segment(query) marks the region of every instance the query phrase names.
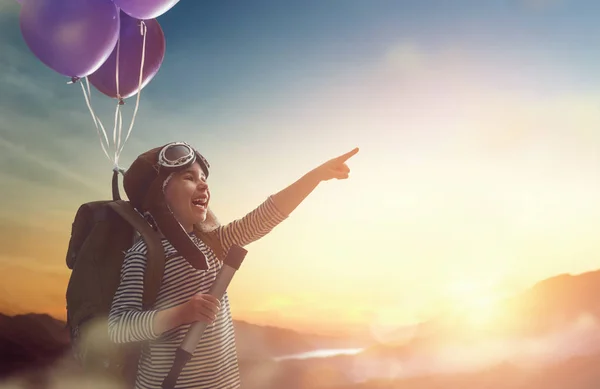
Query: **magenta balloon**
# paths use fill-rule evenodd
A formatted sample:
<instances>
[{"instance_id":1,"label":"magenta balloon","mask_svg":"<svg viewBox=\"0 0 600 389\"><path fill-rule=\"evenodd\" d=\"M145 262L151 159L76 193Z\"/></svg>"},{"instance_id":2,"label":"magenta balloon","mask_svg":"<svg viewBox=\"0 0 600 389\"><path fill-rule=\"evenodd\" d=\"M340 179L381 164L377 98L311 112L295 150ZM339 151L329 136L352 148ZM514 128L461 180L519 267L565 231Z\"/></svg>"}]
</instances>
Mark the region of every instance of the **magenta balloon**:
<instances>
[{"instance_id":1,"label":"magenta balloon","mask_svg":"<svg viewBox=\"0 0 600 389\"><path fill-rule=\"evenodd\" d=\"M180 0L114 0L114 3L125 13L135 18L144 20L156 18L171 9Z\"/></svg>"},{"instance_id":2,"label":"magenta balloon","mask_svg":"<svg viewBox=\"0 0 600 389\"><path fill-rule=\"evenodd\" d=\"M140 21L125 14L121 13L120 40L107 60L99 69L88 77L91 84L101 92L110 97L117 98L116 72L117 54L117 48L119 51L119 94L121 98L125 99L134 95L138 92L140 70L142 55L143 37L140 32ZM146 86L158 72L164 58L166 45L163 30L156 19L144 20L147 29L146 36L142 88Z\"/></svg>"},{"instance_id":3,"label":"magenta balloon","mask_svg":"<svg viewBox=\"0 0 600 389\"><path fill-rule=\"evenodd\" d=\"M46 66L63 75L70 77L84 77L92 73L104 63L116 44L119 34L119 10L111 0L28 0L23 2L20 13L20 25L23 38L30 49Z\"/></svg>"}]
</instances>

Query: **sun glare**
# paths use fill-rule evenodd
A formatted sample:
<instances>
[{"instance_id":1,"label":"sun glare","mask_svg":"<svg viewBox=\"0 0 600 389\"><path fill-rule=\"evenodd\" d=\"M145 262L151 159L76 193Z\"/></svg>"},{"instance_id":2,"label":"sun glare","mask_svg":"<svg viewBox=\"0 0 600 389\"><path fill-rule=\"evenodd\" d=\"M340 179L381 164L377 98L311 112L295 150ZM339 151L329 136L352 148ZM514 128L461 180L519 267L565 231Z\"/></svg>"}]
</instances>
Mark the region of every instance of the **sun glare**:
<instances>
[{"instance_id":1,"label":"sun glare","mask_svg":"<svg viewBox=\"0 0 600 389\"><path fill-rule=\"evenodd\" d=\"M467 321L474 326L479 327L490 325L497 313L497 300L491 296L481 296L477 297L471 296L474 299L466 300L464 306Z\"/></svg>"},{"instance_id":2,"label":"sun glare","mask_svg":"<svg viewBox=\"0 0 600 389\"><path fill-rule=\"evenodd\" d=\"M452 283L448 289L448 295L453 311L462 316L466 324L476 330L481 330L487 328L495 322L494 319L499 312L499 303L502 297L493 290L493 284L479 281L470 281L462 280L457 282Z\"/></svg>"}]
</instances>

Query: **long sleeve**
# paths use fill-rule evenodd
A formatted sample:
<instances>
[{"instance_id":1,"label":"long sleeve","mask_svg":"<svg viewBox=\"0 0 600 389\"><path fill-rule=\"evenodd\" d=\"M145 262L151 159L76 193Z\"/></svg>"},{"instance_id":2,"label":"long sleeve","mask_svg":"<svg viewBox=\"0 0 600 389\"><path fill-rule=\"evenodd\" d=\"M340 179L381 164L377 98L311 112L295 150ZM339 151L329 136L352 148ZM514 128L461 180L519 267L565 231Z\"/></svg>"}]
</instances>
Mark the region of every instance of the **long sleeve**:
<instances>
[{"instance_id":1,"label":"long sleeve","mask_svg":"<svg viewBox=\"0 0 600 389\"><path fill-rule=\"evenodd\" d=\"M271 195L265 201L252 211L240 219L239 219L217 228L216 233L225 252L234 244L241 246L247 245L261 238L270 232L280 223L288 217L278 210Z\"/></svg>"},{"instance_id":2,"label":"long sleeve","mask_svg":"<svg viewBox=\"0 0 600 389\"><path fill-rule=\"evenodd\" d=\"M159 335L155 335L153 331L153 321L156 311L142 311L142 304L144 281L144 274L146 266L146 258L144 254L134 251L128 251L125 256L121 272L120 283L115 293L109 314L108 321L108 327L109 335L112 341L118 343L135 342L140 341L157 339Z\"/></svg>"}]
</instances>

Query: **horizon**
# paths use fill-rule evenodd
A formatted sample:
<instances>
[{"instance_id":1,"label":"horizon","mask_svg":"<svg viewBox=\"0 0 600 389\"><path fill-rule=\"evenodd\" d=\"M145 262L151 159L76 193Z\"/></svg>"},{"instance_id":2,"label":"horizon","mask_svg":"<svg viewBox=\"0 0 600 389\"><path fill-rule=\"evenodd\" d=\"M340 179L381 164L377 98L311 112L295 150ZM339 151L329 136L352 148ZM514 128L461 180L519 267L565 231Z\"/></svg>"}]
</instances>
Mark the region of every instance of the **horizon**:
<instances>
[{"instance_id":1,"label":"horizon","mask_svg":"<svg viewBox=\"0 0 600 389\"><path fill-rule=\"evenodd\" d=\"M591 0L557 1L418 2L307 2L300 4L258 0L252 3L180 2L158 19L166 35L166 57L156 77L143 89L135 125L119 162L124 169L140 152L172 140L185 140L198 146L211 164L211 206L222 223L237 219L317 165L357 146L361 151L349 161L351 179L323 183L272 233L249 246L247 259L228 290L234 319L303 331L315 329L322 333L367 333L376 337L396 327L415 325L449 310L472 309L483 316L500 300L523 291L539 281L562 274L578 274L599 269L597 232L600 227L600 84L598 47L600 4ZM72 221L79 204L109 197L112 163L105 158L79 86L66 84L67 80L42 64L25 45L19 27L19 4L13 0L0 0L0 113L0 173L5 189L0 195L0 274L6 309L43 312L64 318L64 295L69 275L64 259ZM93 108L111 132L115 101L92 90ZM124 122L127 127L136 99L132 96L124 105Z\"/></svg>"},{"instance_id":2,"label":"horizon","mask_svg":"<svg viewBox=\"0 0 600 389\"><path fill-rule=\"evenodd\" d=\"M418 326L436 318L429 318L419 322L412 323L408 325L387 326L374 336L370 331L351 331L345 332L339 329L310 329L292 326L288 327L275 325L266 321L253 321L237 317L233 314L233 321L259 326L293 331L303 335L312 335L332 337L353 338L362 341L374 341L384 343L388 341L395 342L391 339L385 340L387 335L397 330ZM522 290L498 300L496 303L501 303L515 297L535 287L539 284L543 282L563 276L578 277L586 274L600 272L600 266L598 269L590 270L580 273L559 273L536 281ZM11 311L5 301L0 300L0 314L11 317L22 315L46 315L62 322L66 322L66 316L60 314L56 315L46 311ZM479 320L477 309L472 312L468 311L457 312L468 321L470 315L475 314L474 320ZM447 312L443 312L438 316L443 317ZM310 351L305 354L311 354Z\"/></svg>"}]
</instances>

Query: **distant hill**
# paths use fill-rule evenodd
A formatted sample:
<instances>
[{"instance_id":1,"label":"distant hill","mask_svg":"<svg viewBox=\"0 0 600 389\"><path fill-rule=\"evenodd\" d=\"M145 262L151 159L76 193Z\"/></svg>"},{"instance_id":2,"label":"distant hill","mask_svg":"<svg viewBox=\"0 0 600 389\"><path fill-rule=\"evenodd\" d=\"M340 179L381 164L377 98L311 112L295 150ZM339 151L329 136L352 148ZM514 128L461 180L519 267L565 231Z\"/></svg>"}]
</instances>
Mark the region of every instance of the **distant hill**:
<instances>
[{"instance_id":1,"label":"distant hill","mask_svg":"<svg viewBox=\"0 0 600 389\"><path fill-rule=\"evenodd\" d=\"M507 309L514 315L519 315L522 319L514 330L523 335L528 335L557 330L585 315L595 318L600 320L600 270L577 275L563 274L541 281L525 292L507 302Z\"/></svg>"},{"instance_id":2,"label":"distant hill","mask_svg":"<svg viewBox=\"0 0 600 389\"><path fill-rule=\"evenodd\" d=\"M600 297L600 271L594 271L576 275L563 274L543 280L525 291L502 302L498 306L489 326L484 327L470 322L468 312L440 316L432 320L421 323L413 331L413 336L402 343L394 345L386 344L375 345L367 350L364 354L376 356L408 357L416 353L431 352L447 345L470 345L489 340L507 341L528 338L541 338L576 328L584 331L586 326L590 334L600 329ZM600 347L600 336L588 339L590 347L596 344Z\"/></svg>"},{"instance_id":3,"label":"distant hill","mask_svg":"<svg viewBox=\"0 0 600 389\"><path fill-rule=\"evenodd\" d=\"M10 316L0 314L0 375L4 376L19 370L42 367L51 363L58 357L62 355L68 350L69 342L68 335L64 323L45 314L33 314Z\"/></svg>"},{"instance_id":4,"label":"distant hill","mask_svg":"<svg viewBox=\"0 0 600 389\"><path fill-rule=\"evenodd\" d=\"M46 314L28 314L11 316L0 314L0 376L4 376L23 369L43 367L51 363L59 357L67 354L70 350L70 342L66 323L56 319ZM323 348L338 348L355 347L357 344L350 344L348 339L300 333L295 331L276 327L255 325L243 321L235 320L234 324L238 346L238 353L240 360L263 360L281 356L305 352Z\"/></svg>"},{"instance_id":5,"label":"distant hill","mask_svg":"<svg viewBox=\"0 0 600 389\"><path fill-rule=\"evenodd\" d=\"M295 361L283 364L264 363L253 366L246 370L272 372L268 380L253 379L247 389L276 389L284 387L291 389L432 389L449 388L472 389L600 389L600 321L599 304L600 270L577 275L561 275L541 281L522 293L503 302L491 326L484 331L474 327L467 317L457 314L440 317L412 328L399 328L399 339L408 339L402 344L378 344L357 355Z\"/></svg>"},{"instance_id":6,"label":"distant hill","mask_svg":"<svg viewBox=\"0 0 600 389\"><path fill-rule=\"evenodd\" d=\"M234 320L234 325L236 334L238 354L241 359L262 359L306 352L321 349L332 349L362 347L367 346L367 344L341 336L337 337L302 333L297 331L270 326L263 326L252 324L238 320Z\"/></svg>"}]
</instances>

